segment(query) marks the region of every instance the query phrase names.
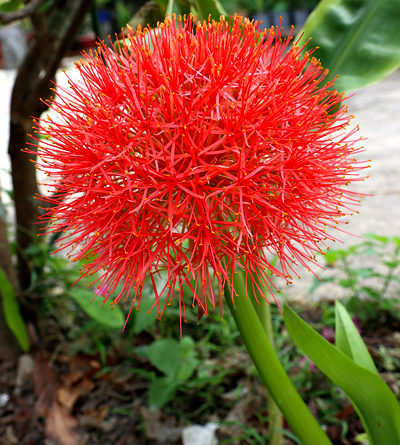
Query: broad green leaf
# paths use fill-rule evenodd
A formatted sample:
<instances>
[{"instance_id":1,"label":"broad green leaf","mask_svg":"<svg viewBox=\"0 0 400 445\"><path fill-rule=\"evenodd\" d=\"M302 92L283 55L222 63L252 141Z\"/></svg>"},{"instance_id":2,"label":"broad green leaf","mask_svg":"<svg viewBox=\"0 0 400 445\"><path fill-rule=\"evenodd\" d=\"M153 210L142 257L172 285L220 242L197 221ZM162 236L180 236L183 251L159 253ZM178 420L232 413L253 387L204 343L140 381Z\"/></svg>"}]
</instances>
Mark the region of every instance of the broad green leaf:
<instances>
[{"instance_id":1,"label":"broad green leaf","mask_svg":"<svg viewBox=\"0 0 400 445\"><path fill-rule=\"evenodd\" d=\"M180 365L175 376L174 380L179 382L188 380L192 375L198 364L198 361L196 357L195 344L191 337L185 336L187 337L183 337L179 345L180 349L180 354L179 361Z\"/></svg>"},{"instance_id":2,"label":"broad green leaf","mask_svg":"<svg viewBox=\"0 0 400 445\"><path fill-rule=\"evenodd\" d=\"M295 312L285 305L284 310L284 318L286 327L295 343L315 364L322 372L344 391L352 402L362 421L365 429L370 439L370 445L398 445L400 441L400 409L397 399L382 379L374 373L360 366L337 348L327 341L297 316Z\"/></svg>"},{"instance_id":3,"label":"broad green leaf","mask_svg":"<svg viewBox=\"0 0 400 445\"><path fill-rule=\"evenodd\" d=\"M300 40L300 44L304 44L310 36L312 39L308 47L318 47L313 56L321 60L323 66L329 69L328 81L339 75L334 87L340 91L354 90L379 81L397 68L400 64L400 2L396 0L322 0L317 7L309 17L303 29L304 34Z\"/></svg>"},{"instance_id":4,"label":"broad green leaf","mask_svg":"<svg viewBox=\"0 0 400 445\"><path fill-rule=\"evenodd\" d=\"M21 1L17 0L4 0L0 1L0 11L3 12L11 12L15 11L20 8L24 4Z\"/></svg>"},{"instance_id":5,"label":"broad green leaf","mask_svg":"<svg viewBox=\"0 0 400 445\"><path fill-rule=\"evenodd\" d=\"M194 341L189 337L183 337L181 341L179 342L171 338L164 338L154 342L150 345L145 347L137 348L135 352L147 357L150 361L157 369L166 375L162 377L153 377L150 385L149 394L149 402L152 407L160 408L174 396L176 390L181 382L188 380L192 375L198 364L196 356Z\"/></svg>"},{"instance_id":6,"label":"broad green leaf","mask_svg":"<svg viewBox=\"0 0 400 445\"><path fill-rule=\"evenodd\" d=\"M157 318L157 308L151 309L155 300L148 298L142 298L139 305L139 309L134 313L134 320L133 333L137 334L145 330L154 324Z\"/></svg>"},{"instance_id":7,"label":"broad green leaf","mask_svg":"<svg viewBox=\"0 0 400 445\"><path fill-rule=\"evenodd\" d=\"M171 338L164 338L154 342L145 349L144 348L143 353L158 370L162 372L171 379L173 378L178 369L179 365L180 352L179 343L175 340Z\"/></svg>"},{"instance_id":8,"label":"broad green leaf","mask_svg":"<svg viewBox=\"0 0 400 445\"><path fill-rule=\"evenodd\" d=\"M354 362L368 370L378 375L375 365L357 329L345 308L339 301L336 301L335 308L336 321L335 332L337 348L349 357L354 360Z\"/></svg>"},{"instance_id":9,"label":"broad green leaf","mask_svg":"<svg viewBox=\"0 0 400 445\"><path fill-rule=\"evenodd\" d=\"M125 318L121 309L118 305L112 307L108 302L102 307L103 302L101 298L92 299L97 295L91 290L78 287L72 287L68 293L89 317L105 326L116 329L121 329L125 322Z\"/></svg>"},{"instance_id":10,"label":"broad green leaf","mask_svg":"<svg viewBox=\"0 0 400 445\"><path fill-rule=\"evenodd\" d=\"M149 389L149 403L151 407L156 408L160 408L172 399L178 386L178 382L171 381L166 377L156 377L151 381Z\"/></svg>"},{"instance_id":11,"label":"broad green leaf","mask_svg":"<svg viewBox=\"0 0 400 445\"><path fill-rule=\"evenodd\" d=\"M180 382L189 379L198 363L195 352L195 346L193 340L187 337L183 337L181 341L179 342L171 338L165 338L156 341L144 349L142 349L142 354L146 356L155 367L166 375L170 381L175 381Z\"/></svg>"},{"instance_id":12,"label":"broad green leaf","mask_svg":"<svg viewBox=\"0 0 400 445\"><path fill-rule=\"evenodd\" d=\"M7 325L13 333L23 351L26 352L29 350L29 338L26 325L20 313L19 305L12 285L8 279L3 269L0 269L0 291L4 315Z\"/></svg>"}]
</instances>

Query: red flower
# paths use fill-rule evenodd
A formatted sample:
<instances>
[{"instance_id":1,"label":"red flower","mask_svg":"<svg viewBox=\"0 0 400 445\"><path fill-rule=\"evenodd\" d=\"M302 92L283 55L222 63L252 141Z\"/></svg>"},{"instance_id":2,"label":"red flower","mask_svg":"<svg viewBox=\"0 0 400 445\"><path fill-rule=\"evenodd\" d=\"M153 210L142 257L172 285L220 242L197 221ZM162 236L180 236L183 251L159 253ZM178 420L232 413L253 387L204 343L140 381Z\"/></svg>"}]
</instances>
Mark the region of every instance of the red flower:
<instances>
[{"instance_id":1,"label":"red flower","mask_svg":"<svg viewBox=\"0 0 400 445\"><path fill-rule=\"evenodd\" d=\"M80 82L70 81L70 90L63 90L50 106L58 115L57 120L47 119L39 123L38 133L46 137L41 142L39 168L56 179L56 196L46 199L58 204L46 217L53 222L52 230L66 232L59 249L69 249L73 259L84 259L85 275L100 272L105 299L120 286L115 302L130 294L134 303L139 303L145 279L149 278L154 287L156 308L161 315L176 290L179 296L179 307L186 309L182 285L190 287L192 303L206 313L210 302L214 307L221 297L213 292L218 283L219 293L227 283L235 294L230 276L241 267L255 290L261 281L272 292L269 273L284 276L289 282L293 264L313 263L321 241L334 238L325 229L332 227L358 203L358 196L343 187L360 178L357 172L364 167L352 157L359 151L345 106L333 111L344 98L324 84L326 73L319 63L287 40L281 41L281 27L262 33L257 23L237 17L229 21L195 23L190 17L167 20L155 30L127 30L127 42L111 49L101 45L95 55L88 55L77 65L81 78ZM280 268L272 267L270 254L278 254ZM164 281L156 278L164 272Z\"/></svg>"}]
</instances>

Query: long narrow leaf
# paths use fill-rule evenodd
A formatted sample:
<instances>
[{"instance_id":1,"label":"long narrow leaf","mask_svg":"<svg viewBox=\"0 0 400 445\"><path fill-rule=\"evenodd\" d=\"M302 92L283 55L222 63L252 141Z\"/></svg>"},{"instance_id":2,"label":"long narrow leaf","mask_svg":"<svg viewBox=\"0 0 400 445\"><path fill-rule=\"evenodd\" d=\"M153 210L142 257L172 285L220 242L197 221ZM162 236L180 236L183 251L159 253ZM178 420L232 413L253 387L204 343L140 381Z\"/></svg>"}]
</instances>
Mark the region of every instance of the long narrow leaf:
<instances>
[{"instance_id":1,"label":"long narrow leaf","mask_svg":"<svg viewBox=\"0 0 400 445\"><path fill-rule=\"evenodd\" d=\"M323 66L330 70L327 81L333 79L336 75L340 75L335 84L338 91L347 91L361 88L369 84L378 82L400 65L400 0L322 0L308 19L303 30L304 34L300 43L305 43L310 36L312 40L310 46L319 48L313 55L321 60Z\"/></svg>"},{"instance_id":2,"label":"long narrow leaf","mask_svg":"<svg viewBox=\"0 0 400 445\"><path fill-rule=\"evenodd\" d=\"M27 352L29 349L29 338L26 325L20 313L19 305L12 285L8 279L3 269L0 269L0 290L3 310L6 322L8 326L13 333L23 351Z\"/></svg>"},{"instance_id":3,"label":"long narrow leaf","mask_svg":"<svg viewBox=\"0 0 400 445\"><path fill-rule=\"evenodd\" d=\"M315 364L319 369L346 393L358 412L370 439L370 445L400 445L400 408L396 398L382 379L374 373L360 366L334 346L327 341L309 326L286 305L284 311L285 324L294 342Z\"/></svg>"},{"instance_id":4,"label":"long narrow leaf","mask_svg":"<svg viewBox=\"0 0 400 445\"><path fill-rule=\"evenodd\" d=\"M174 1L175 0L168 0L167 8L166 13L170 16L172 16L173 13L178 13L179 15L179 11L176 11L176 5Z\"/></svg>"},{"instance_id":5,"label":"long narrow leaf","mask_svg":"<svg viewBox=\"0 0 400 445\"><path fill-rule=\"evenodd\" d=\"M198 17L195 17L200 20L207 19L209 15L216 20L222 15L227 15L227 14L220 2L217 0L194 0L195 7L198 13Z\"/></svg>"},{"instance_id":6,"label":"long narrow leaf","mask_svg":"<svg viewBox=\"0 0 400 445\"><path fill-rule=\"evenodd\" d=\"M366 347L351 318L342 304L338 301L336 301L335 309L336 323L335 335L336 337L336 344L337 348L352 359L359 365L372 372L378 374L376 367Z\"/></svg>"}]
</instances>

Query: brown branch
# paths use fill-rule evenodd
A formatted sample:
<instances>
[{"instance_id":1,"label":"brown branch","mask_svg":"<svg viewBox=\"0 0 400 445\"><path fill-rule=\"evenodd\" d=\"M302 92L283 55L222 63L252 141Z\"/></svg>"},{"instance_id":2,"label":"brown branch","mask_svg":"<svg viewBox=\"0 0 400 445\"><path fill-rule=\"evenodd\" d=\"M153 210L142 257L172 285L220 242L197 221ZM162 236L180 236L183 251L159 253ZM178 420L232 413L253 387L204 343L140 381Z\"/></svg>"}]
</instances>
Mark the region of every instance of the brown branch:
<instances>
[{"instance_id":1,"label":"brown branch","mask_svg":"<svg viewBox=\"0 0 400 445\"><path fill-rule=\"evenodd\" d=\"M33 0L27 4L22 8L15 11L9 12L3 13L5 12L0 12L0 22L4 25L8 24L21 19L25 18L29 16L36 11L39 6L45 1L43 0Z\"/></svg>"}]
</instances>

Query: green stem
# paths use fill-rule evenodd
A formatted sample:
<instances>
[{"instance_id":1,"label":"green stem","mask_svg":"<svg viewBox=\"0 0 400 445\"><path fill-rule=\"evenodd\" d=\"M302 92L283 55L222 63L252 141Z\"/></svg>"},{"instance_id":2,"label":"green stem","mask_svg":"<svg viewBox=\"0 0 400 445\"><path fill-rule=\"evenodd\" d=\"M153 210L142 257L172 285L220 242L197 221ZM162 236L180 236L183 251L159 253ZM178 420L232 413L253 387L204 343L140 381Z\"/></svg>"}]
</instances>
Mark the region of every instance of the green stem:
<instances>
[{"instance_id":1,"label":"green stem","mask_svg":"<svg viewBox=\"0 0 400 445\"><path fill-rule=\"evenodd\" d=\"M333 445L318 424L299 395L276 356L274 349L261 324L250 300L245 298L246 293L244 283L240 274L235 274L233 278L234 288L239 295L235 300L235 306L231 301L231 291L227 286L225 290L225 298L237 325L242 338L253 362L257 369L261 379L295 434L304 445Z\"/></svg>"},{"instance_id":2,"label":"green stem","mask_svg":"<svg viewBox=\"0 0 400 445\"><path fill-rule=\"evenodd\" d=\"M260 297L256 302L255 298L251 298L253 305L254 309L263 328L266 334L270 340L274 348L273 333L273 329L271 315L270 305L265 299ZM248 289L248 293L250 293L249 291Z\"/></svg>"},{"instance_id":3,"label":"green stem","mask_svg":"<svg viewBox=\"0 0 400 445\"><path fill-rule=\"evenodd\" d=\"M267 407L269 426L270 438L269 445L283 445L283 436L282 432L283 424L283 417L271 394L267 390ZM259 298L257 303L256 298L251 298L253 305L255 311L267 337L270 341L273 348L275 349L274 341L274 337L270 305L264 298Z\"/></svg>"}]
</instances>

